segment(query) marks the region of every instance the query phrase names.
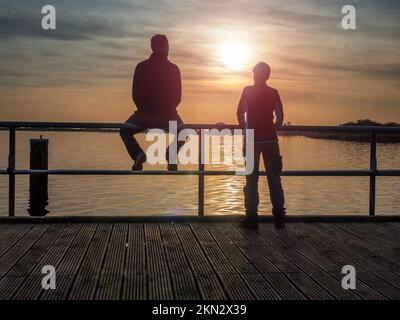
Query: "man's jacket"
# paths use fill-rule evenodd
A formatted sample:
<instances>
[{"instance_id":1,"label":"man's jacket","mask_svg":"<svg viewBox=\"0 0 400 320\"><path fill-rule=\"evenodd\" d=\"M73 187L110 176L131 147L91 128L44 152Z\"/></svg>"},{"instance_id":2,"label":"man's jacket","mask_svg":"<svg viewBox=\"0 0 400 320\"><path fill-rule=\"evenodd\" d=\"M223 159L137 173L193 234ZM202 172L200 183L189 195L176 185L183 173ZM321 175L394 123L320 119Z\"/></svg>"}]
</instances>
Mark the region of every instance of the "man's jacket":
<instances>
[{"instance_id":1,"label":"man's jacket","mask_svg":"<svg viewBox=\"0 0 400 320\"><path fill-rule=\"evenodd\" d=\"M132 97L139 113L147 114L160 119L176 114L176 109L181 101L181 78L179 68L168 60L166 56L153 53L149 59L139 63L136 67L134 74L132 90Z\"/></svg>"},{"instance_id":2,"label":"man's jacket","mask_svg":"<svg viewBox=\"0 0 400 320\"><path fill-rule=\"evenodd\" d=\"M258 142L277 140L277 135L274 120L274 111L276 118L276 122L279 127L283 122L283 106L279 94L277 90L266 85L265 83L261 85L254 85L245 88L242 95L238 106L237 115L238 121L242 128L254 129L254 133L255 141Z\"/></svg>"}]
</instances>

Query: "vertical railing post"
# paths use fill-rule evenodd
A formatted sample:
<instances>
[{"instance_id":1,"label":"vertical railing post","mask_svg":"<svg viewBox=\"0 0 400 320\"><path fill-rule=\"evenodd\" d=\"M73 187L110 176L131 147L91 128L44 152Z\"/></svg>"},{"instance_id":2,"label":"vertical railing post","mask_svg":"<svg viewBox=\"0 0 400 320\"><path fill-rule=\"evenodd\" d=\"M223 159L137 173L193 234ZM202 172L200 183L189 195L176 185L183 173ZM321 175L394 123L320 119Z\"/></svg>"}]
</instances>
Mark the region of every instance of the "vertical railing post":
<instances>
[{"instance_id":1,"label":"vertical railing post","mask_svg":"<svg viewBox=\"0 0 400 320\"><path fill-rule=\"evenodd\" d=\"M8 170L9 182L9 216L15 216L15 164L16 158L15 151L16 131L15 127L10 127L9 132L9 148L8 165L7 172Z\"/></svg>"},{"instance_id":2,"label":"vertical railing post","mask_svg":"<svg viewBox=\"0 0 400 320\"><path fill-rule=\"evenodd\" d=\"M370 186L369 207L369 215L371 216L375 216L376 206L376 179L377 161L376 140L376 132L371 130L370 135L370 172L371 170L370 177Z\"/></svg>"},{"instance_id":3,"label":"vertical railing post","mask_svg":"<svg viewBox=\"0 0 400 320\"><path fill-rule=\"evenodd\" d=\"M200 216L204 216L204 185L205 181L204 170L205 168L203 160L202 162L203 155L202 136L202 132L200 129L198 132L198 137L199 137L198 141L199 145L199 164L198 171L199 169L198 178L198 215Z\"/></svg>"}]
</instances>

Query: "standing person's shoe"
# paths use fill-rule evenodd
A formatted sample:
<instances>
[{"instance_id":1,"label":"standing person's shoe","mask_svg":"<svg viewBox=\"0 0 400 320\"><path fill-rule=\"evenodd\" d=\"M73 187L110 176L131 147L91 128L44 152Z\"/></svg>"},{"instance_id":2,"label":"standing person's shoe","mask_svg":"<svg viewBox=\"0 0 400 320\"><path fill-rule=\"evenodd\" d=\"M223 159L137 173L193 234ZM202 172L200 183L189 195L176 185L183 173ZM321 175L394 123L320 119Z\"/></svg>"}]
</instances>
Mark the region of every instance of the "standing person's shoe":
<instances>
[{"instance_id":1,"label":"standing person's shoe","mask_svg":"<svg viewBox=\"0 0 400 320\"><path fill-rule=\"evenodd\" d=\"M242 228L246 229L250 229L254 230L258 228L258 219L256 218L257 217L253 218L246 217L240 221L239 226Z\"/></svg>"},{"instance_id":2,"label":"standing person's shoe","mask_svg":"<svg viewBox=\"0 0 400 320\"><path fill-rule=\"evenodd\" d=\"M143 165L146 161L147 160L146 155L145 153L140 153L136 158L134 163L132 167L132 171L142 171L143 169Z\"/></svg>"},{"instance_id":3,"label":"standing person's shoe","mask_svg":"<svg viewBox=\"0 0 400 320\"><path fill-rule=\"evenodd\" d=\"M285 227L286 217L286 210L287 209L283 208L279 210L272 210L274 218L275 226L275 228L282 229Z\"/></svg>"}]
</instances>

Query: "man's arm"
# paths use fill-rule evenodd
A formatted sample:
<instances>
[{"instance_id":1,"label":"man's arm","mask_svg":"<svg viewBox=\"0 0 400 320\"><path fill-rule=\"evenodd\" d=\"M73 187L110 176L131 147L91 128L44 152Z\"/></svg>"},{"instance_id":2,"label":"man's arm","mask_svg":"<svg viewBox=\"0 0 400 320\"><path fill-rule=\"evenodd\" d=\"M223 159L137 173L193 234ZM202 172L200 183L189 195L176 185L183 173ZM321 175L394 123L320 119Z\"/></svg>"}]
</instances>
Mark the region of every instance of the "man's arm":
<instances>
[{"instance_id":1,"label":"man's arm","mask_svg":"<svg viewBox=\"0 0 400 320\"><path fill-rule=\"evenodd\" d=\"M237 118L239 125L243 128L245 128L245 114L247 110L246 109L246 102L245 91L247 90L243 90L238 106L237 113Z\"/></svg>"},{"instance_id":2,"label":"man's arm","mask_svg":"<svg viewBox=\"0 0 400 320\"><path fill-rule=\"evenodd\" d=\"M279 94L277 90L275 90L275 102L274 109L276 121L275 122L276 127L280 128L283 124L284 118L283 105Z\"/></svg>"},{"instance_id":3,"label":"man's arm","mask_svg":"<svg viewBox=\"0 0 400 320\"><path fill-rule=\"evenodd\" d=\"M182 96L182 91L181 76L179 68L177 66L175 74L173 87L174 91L174 106L176 107L180 104Z\"/></svg>"},{"instance_id":4,"label":"man's arm","mask_svg":"<svg viewBox=\"0 0 400 320\"><path fill-rule=\"evenodd\" d=\"M140 78L141 77L140 74L141 74L140 69L141 71L140 65L137 65L135 69L133 78L132 87L132 97L133 101L137 107L139 109L142 104L142 91L140 88L141 83Z\"/></svg>"}]
</instances>

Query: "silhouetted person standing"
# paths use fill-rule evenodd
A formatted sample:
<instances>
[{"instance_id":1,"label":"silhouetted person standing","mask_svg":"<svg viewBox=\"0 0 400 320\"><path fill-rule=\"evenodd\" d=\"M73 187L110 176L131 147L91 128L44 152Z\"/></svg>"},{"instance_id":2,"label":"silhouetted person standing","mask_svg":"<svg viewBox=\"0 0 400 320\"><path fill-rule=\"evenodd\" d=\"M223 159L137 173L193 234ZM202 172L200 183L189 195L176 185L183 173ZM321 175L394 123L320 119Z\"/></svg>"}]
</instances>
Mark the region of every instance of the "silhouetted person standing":
<instances>
[{"instance_id":1,"label":"silhouetted person standing","mask_svg":"<svg viewBox=\"0 0 400 320\"><path fill-rule=\"evenodd\" d=\"M120 135L134 163L132 170L136 171L143 169L143 163L146 162L146 155L139 145L133 135L137 133L142 132L149 128L160 128L164 129L168 128L169 121L177 121L178 125L183 123L176 110L181 101L181 79L179 67L168 60L169 48L168 38L164 35L154 35L151 40L151 47L153 52L149 59L141 62L137 65L134 73L132 91L132 98L138 110L126 121L126 125L120 130ZM168 164L168 170L175 171L177 168L177 164ZM178 142L178 150L185 143L183 142ZM168 161L168 149L166 155Z\"/></svg>"},{"instance_id":2,"label":"silhouetted person standing","mask_svg":"<svg viewBox=\"0 0 400 320\"><path fill-rule=\"evenodd\" d=\"M259 199L258 186L260 157L262 156L266 169L268 182L273 210L272 209L276 227L280 228L284 227L286 215L284 205L284 195L280 175L282 171L282 158L280 153L276 128L281 126L283 122L283 107L279 94L277 90L268 86L266 82L270 76L271 69L266 63L260 62L253 68L254 80L254 85L245 88L242 95L238 106L237 115L239 123L243 128L254 129L254 172L246 177L246 185L244 189L245 200L246 218L241 222L241 226L245 228L257 228L258 222L258 211ZM274 114L275 113L276 121L274 124Z\"/></svg>"}]
</instances>

